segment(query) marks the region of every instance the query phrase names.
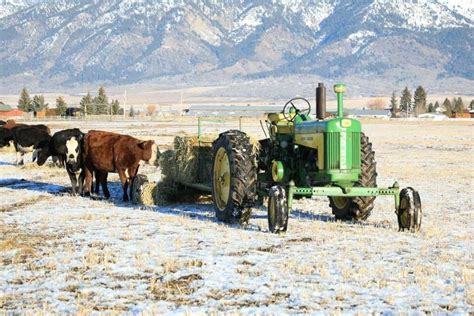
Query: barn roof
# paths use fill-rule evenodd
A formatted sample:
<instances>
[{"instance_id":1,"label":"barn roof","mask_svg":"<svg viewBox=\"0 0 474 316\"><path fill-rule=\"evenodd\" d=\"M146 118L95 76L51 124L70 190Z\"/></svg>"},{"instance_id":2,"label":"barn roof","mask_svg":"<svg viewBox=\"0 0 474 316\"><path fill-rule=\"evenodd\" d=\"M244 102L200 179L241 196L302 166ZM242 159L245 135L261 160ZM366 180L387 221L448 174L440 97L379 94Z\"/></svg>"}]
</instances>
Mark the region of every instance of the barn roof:
<instances>
[{"instance_id":1,"label":"barn roof","mask_svg":"<svg viewBox=\"0 0 474 316\"><path fill-rule=\"evenodd\" d=\"M7 112L12 111L12 107L8 105L1 102L0 103L0 111L3 112Z\"/></svg>"}]
</instances>

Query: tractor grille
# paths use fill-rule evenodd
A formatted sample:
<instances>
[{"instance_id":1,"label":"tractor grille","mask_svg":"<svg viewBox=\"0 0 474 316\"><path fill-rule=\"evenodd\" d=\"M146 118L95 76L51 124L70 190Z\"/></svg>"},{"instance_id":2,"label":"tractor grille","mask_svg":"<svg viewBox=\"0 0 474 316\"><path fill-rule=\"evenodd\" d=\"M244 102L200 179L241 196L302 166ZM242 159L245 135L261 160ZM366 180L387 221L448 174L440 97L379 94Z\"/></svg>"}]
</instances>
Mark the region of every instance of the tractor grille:
<instances>
[{"instance_id":1,"label":"tractor grille","mask_svg":"<svg viewBox=\"0 0 474 316\"><path fill-rule=\"evenodd\" d=\"M341 146L341 137L341 133L337 132L327 132L325 139L325 148L327 152L325 163L325 169L360 169L360 132L348 132L342 139L345 139L347 146ZM345 149L345 156L347 156L342 158L347 160L341 165L341 147L344 152ZM344 165L344 168L340 167Z\"/></svg>"},{"instance_id":2,"label":"tractor grille","mask_svg":"<svg viewBox=\"0 0 474 316\"><path fill-rule=\"evenodd\" d=\"M352 140L352 169L359 169L360 167L360 155L361 157L360 148L360 142L361 144L360 137L360 133L358 132L351 132Z\"/></svg>"},{"instance_id":3,"label":"tractor grille","mask_svg":"<svg viewBox=\"0 0 474 316\"><path fill-rule=\"evenodd\" d=\"M328 132L327 134L326 132L325 143L325 149L327 150L327 154L325 162L325 169L339 169L340 163L340 133L338 132Z\"/></svg>"}]
</instances>

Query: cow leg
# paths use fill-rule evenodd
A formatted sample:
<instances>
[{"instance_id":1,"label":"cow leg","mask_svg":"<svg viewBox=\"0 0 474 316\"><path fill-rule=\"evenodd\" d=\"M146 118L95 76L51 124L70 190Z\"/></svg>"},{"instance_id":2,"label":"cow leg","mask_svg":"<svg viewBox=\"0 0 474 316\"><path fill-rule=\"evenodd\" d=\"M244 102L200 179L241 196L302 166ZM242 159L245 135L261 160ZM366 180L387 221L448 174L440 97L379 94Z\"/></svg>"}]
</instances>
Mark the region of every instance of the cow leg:
<instances>
[{"instance_id":1,"label":"cow leg","mask_svg":"<svg viewBox=\"0 0 474 316\"><path fill-rule=\"evenodd\" d=\"M133 186L134 180L138 172L139 166L139 165L133 170L135 171L130 172L129 178L130 188L130 199L134 200L133 199Z\"/></svg>"},{"instance_id":2,"label":"cow leg","mask_svg":"<svg viewBox=\"0 0 474 316\"><path fill-rule=\"evenodd\" d=\"M101 172L100 179L100 181L102 188L103 193L105 198L108 199L110 198L110 193L108 189L107 181L108 173L106 172Z\"/></svg>"},{"instance_id":3,"label":"cow leg","mask_svg":"<svg viewBox=\"0 0 474 316\"><path fill-rule=\"evenodd\" d=\"M72 187L72 195L77 195L78 192L77 187L77 178L75 173L68 170L67 172L71 181Z\"/></svg>"},{"instance_id":4,"label":"cow leg","mask_svg":"<svg viewBox=\"0 0 474 316\"><path fill-rule=\"evenodd\" d=\"M85 167L84 170L85 181L84 194L82 195L86 196L90 196L92 189L93 172L91 168L89 167Z\"/></svg>"},{"instance_id":5,"label":"cow leg","mask_svg":"<svg viewBox=\"0 0 474 316\"><path fill-rule=\"evenodd\" d=\"M123 200L124 202L128 202L129 201L128 194L128 180L126 175L125 170L119 170L118 172L122 184L123 192Z\"/></svg>"},{"instance_id":6,"label":"cow leg","mask_svg":"<svg viewBox=\"0 0 474 316\"><path fill-rule=\"evenodd\" d=\"M84 169L81 169L81 170L78 177L78 194L83 194L84 184Z\"/></svg>"},{"instance_id":7,"label":"cow leg","mask_svg":"<svg viewBox=\"0 0 474 316\"><path fill-rule=\"evenodd\" d=\"M24 153L20 152L21 151L17 151L16 154L16 164L19 165L24 165Z\"/></svg>"},{"instance_id":8,"label":"cow leg","mask_svg":"<svg viewBox=\"0 0 474 316\"><path fill-rule=\"evenodd\" d=\"M100 185L99 185L101 182L100 173L99 171L95 171L95 184L94 191L97 196L99 196L100 192ZM105 193L104 194L105 196Z\"/></svg>"}]
</instances>

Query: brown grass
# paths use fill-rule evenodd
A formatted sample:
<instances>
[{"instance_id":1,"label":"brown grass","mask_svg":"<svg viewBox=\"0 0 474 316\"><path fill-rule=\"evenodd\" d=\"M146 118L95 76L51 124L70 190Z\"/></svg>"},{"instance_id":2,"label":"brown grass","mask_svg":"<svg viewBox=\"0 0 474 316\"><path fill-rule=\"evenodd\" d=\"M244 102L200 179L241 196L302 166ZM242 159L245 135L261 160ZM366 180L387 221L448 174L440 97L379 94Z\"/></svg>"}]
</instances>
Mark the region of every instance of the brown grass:
<instances>
[{"instance_id":1,"label":"brown grass","mask_svg":"<svg viewBox=\"0 0 474 316\"><path fill-rule=\"evenodd\" d=\"M37 203L42 201L51 200L52 198L53 197L42 195L40 196L34 197L5 206L1 206L0 208L0 212L10 212L23 208L27 206L33 205Z\"/></svg>"},{"instance_id":2,"label":"brown grass","mask_svg":"<svg viewBox=\"0 0 474 316\"><path fill-rule=\"evenodd\" d=\"M149 289L156 299L169 301L174 299L173 296L189 295L195 292L197 288L192 286L193 281L202 280L202 277L198 274L191 274L189 275L182 276L177 279L173 279L168 281L162 281L156 278L151 280Z\"/></svg>"}]
</instances>

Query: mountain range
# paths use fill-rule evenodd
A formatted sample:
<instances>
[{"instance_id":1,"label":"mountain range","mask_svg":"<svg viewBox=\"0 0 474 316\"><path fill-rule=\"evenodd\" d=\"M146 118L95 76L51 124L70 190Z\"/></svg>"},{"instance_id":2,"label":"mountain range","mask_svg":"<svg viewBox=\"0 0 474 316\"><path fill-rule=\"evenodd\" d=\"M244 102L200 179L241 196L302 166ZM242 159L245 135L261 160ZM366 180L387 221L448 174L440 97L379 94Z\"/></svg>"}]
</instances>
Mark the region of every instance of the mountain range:
<instances>
[{"instance_id":1,"label":"mountain range","mask_svg":"<svg viewBox=\"0 0 474 316\"><path fill-rule=\"evenodd\" d=\"M472 1L452 0L363 0L353 1L331 0L222 0L187 1L183 0L142 1L122 0L85 1L81 0L0 0L0 92L17 91L19 85L29 85L42 88L75 87L95 83L118 85L153 82L184 83L189 85L260 81L272 78L287 78L295 84L306 79L353 82L360 90L368 89L381 93L391 92L395 86L424 84L432 91L451 91L474 94L474 5Z\"/></svg>"}]
</instances>

